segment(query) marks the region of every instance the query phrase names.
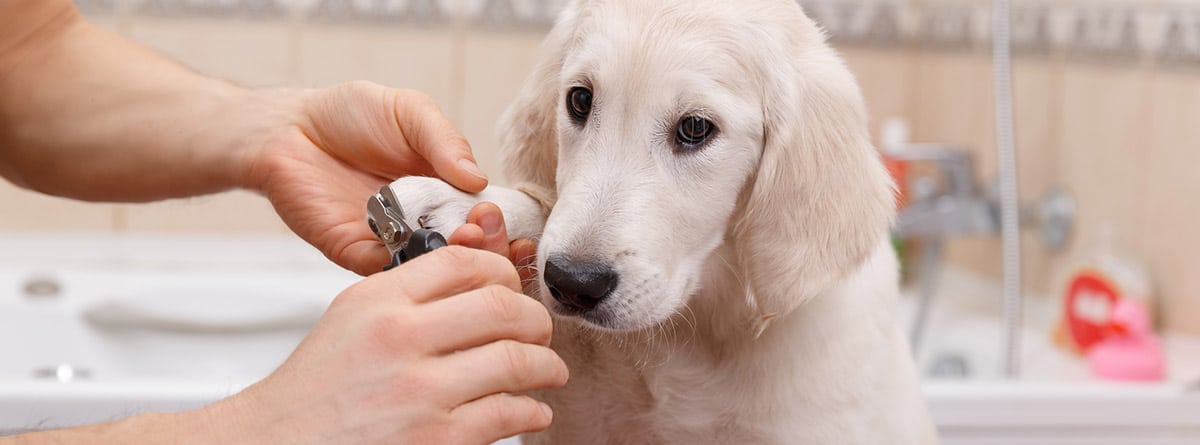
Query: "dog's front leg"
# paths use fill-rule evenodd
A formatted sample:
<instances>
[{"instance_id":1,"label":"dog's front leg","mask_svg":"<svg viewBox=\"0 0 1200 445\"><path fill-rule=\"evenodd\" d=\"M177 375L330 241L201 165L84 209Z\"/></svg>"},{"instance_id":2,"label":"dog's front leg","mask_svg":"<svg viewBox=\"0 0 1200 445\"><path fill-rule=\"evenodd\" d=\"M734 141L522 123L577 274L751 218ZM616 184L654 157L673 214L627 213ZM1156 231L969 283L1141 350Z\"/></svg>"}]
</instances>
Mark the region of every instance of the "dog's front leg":
<instances>
[{"instance_id":1,"label":"dog's front leg","mask_svg":"<svg viewBox=\"0 0 1200 445\"><path fill-rule=\"evenodd\" d=\"M448 238L456 229L465 223L470 209L480 202L491 202L497 205L502 211L510 240L524 238L536 239L541 234L547 214L542 202L517 189L494 186L490 186L478 194L465 193L439 179L424 177L406 177L394 181L390 186L398 199L407 224L412 227L433 230Z\"/></svg>"}]
</instances>

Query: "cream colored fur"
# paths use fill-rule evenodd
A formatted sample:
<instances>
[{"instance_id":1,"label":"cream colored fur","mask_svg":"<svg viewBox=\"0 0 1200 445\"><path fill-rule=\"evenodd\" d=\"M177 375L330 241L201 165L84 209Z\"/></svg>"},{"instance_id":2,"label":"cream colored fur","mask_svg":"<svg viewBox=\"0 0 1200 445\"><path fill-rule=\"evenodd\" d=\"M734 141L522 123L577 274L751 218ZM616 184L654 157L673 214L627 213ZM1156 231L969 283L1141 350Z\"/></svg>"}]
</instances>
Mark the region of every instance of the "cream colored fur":
<instances>
[{"instance_id":1,"label":"cream colored fur","mask_svg":"<svg viewBox=\"0 0 1200 445\"><path fill-rule=\"evenodd\" d=\"M590 318L557 317L553 346L572 370L567 388L540 394L556 411L551 430L524 438L526 443L587 444L639 443L924 444L937 442L896 317L897 263L886 235L894 213L891 183L869 140L862 100L853 78L817 28L792 0L583 0L569 6L547 38L542 61L500 125L507 173L519 191L495 187L471 196L429 178L405 178L393 184L412 223L425 215L426 226L448 234L463 222L470 206L485 199L501 205L512 237L539 237L539 267L553 254L609 263L620 276L617 287ZM710 142L698 150L682 151L670 143L674 123L689 114L702 114L719 128ZM567 118L564 99L572 87L584 85L594 90L593 112L584 126ZM556 314L562 309L540 283L535 293Z\"/></svg>"}]
</instances>

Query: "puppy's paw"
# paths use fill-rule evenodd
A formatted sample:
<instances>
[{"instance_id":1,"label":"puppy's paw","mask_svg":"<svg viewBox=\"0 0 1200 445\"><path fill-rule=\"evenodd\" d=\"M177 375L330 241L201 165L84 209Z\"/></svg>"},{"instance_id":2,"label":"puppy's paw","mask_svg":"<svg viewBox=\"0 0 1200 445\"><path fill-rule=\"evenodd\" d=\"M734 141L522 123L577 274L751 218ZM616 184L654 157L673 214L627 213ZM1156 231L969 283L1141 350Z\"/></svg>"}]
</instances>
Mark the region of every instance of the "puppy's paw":
<instances>
[{"instance_id":1,"label":"puppy's paw","mask_svg":"<svg viewBox=\"0 0 1200 445\"><path fill-rule=\"evenodd\" d=\"M407 224L414 229L422 228L435 231L448 238L455 230L466 222L467 216L472 207L480 201L479 197L460 191L442 180L434 178L413 176L401 178L393 182L390 186L398 199Z\"/></svg>"},{"instance_id":2,"label":"puppy's paw","mask_svg":"<svg viewBox=\"0 0 1200 445\"><path fill-rule=\"evenodd\" d=\"M546 218L542 205L536 200L518 190L494 186L490 186L478 194L465 193L438 179L426 177L406 177L394 181L390 186L397 197L407 224L414 229L422 228L433 230L448 238L457 229L466 222L467 215L476 204L487 201L496 204L502 211L510 240L521 238L537 238L540 234Z\"/></svg>"}]
</instances>

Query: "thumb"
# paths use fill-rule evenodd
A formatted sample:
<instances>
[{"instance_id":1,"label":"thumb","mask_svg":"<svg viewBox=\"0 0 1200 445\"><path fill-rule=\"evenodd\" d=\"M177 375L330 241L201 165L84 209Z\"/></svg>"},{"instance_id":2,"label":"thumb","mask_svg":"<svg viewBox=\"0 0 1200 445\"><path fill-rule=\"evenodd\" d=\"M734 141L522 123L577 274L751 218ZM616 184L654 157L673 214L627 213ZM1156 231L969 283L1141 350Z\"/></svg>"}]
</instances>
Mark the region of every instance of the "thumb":
<instances>
[{"instance_id":1,"label":"thumb","mask_svg":"<svg viewBox=\"0 0 1200 445\"><path fill-rule=\"evenodd\" d=\"M395 120L401 128L410 147L430 164L439 178L466 192L477 193L486 187L488 180L475 161L470 145L466 139L440 110L432 98L422 93L410 90L395 90L394 100Z\"/></svg>"}]
</instances>

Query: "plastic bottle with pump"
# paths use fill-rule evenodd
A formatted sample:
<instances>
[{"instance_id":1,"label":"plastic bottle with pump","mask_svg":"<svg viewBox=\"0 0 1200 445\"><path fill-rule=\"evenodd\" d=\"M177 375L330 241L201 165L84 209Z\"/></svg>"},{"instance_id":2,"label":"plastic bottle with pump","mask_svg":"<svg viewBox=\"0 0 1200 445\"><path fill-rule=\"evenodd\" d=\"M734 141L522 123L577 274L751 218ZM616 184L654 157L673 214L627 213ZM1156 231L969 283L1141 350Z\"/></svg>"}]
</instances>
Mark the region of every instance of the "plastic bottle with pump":
<instances>
[{"instance_id":1,"label":"plastic bottle with pump","mask_svg":"<svg viewBox=\"0 0 1200 445\"><path fill-rule=\"evenodd\" d=\"M1087 356L1097 377L1127 380L1156 380L1162 378L1163 370L1161 344L1153 334L1156 305L1150 280L1145 268L1138 262L1119 253L1114 242L1115 233L1110 224L1101 225L1090 253L1071 268L1063 284L1062 316L1056 334L1056 340L1074 352Z\"/></svg>"}]
</instances>

